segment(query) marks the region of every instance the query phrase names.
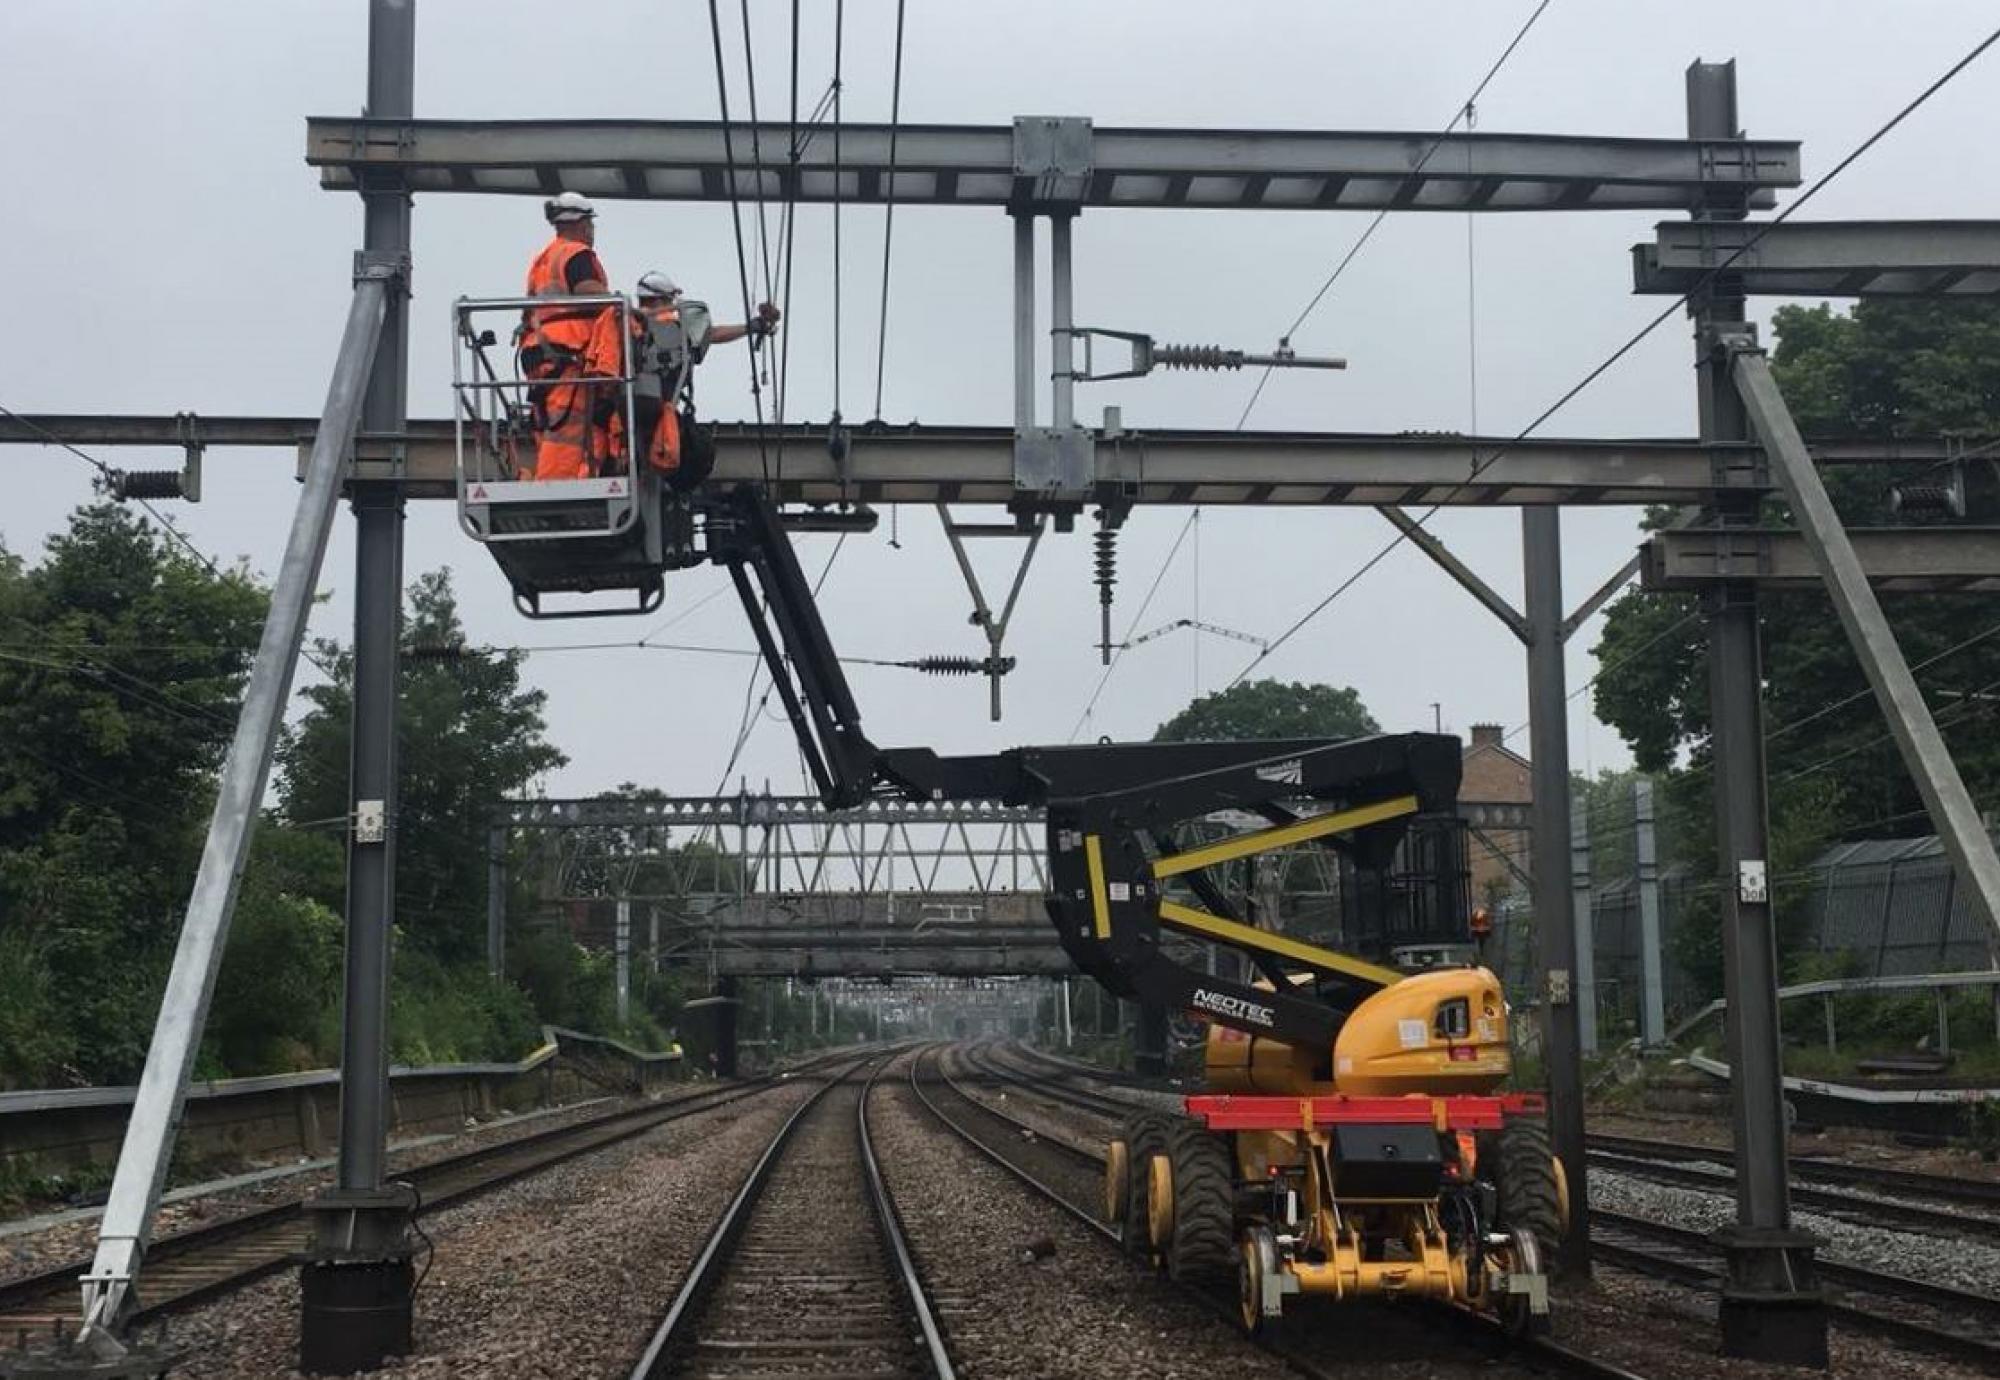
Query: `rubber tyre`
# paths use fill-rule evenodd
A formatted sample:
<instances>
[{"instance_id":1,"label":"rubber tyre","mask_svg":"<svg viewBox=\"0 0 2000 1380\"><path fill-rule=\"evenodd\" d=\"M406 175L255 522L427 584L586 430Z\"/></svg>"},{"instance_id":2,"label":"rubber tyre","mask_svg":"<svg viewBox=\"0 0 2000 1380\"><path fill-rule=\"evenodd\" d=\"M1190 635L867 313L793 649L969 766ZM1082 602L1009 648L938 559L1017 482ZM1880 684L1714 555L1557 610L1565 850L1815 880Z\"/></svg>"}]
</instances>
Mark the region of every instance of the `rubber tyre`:
<instances>
[{"instance_id":1,"label":"rubber tyre","mask_svg":"<svg viewBox=\"0 0 2000 1380\"><path fill-rule=\"evenodd\" d=\"M1234 1195L1235 1167L1228 1142L1195 1120L1176 1119L1166 1129L1167 1152L1173 1171L1175 1206L1172 1235L1166 1252L1169 1275L1177 1281L1203 1284L1228 1280L1237 1270L1240 1257L1235 1229Z\"/></svg>"},{"instance_id":2,"label":"rubber tyre","mask_svg":"<svg viewBox=\"0 0 2000 1380\"><path fill-rule=\"evenodd\" d=\"M1163 1112L1142 1111L1129 1114L1120 1134L1128 1149L1127 1193L1121 1224L1121 1238L1126 1254L1153 1263L1155 1258L1150 1245L1147 1203L1147 1193L1152 1155L1166 1153L1166 1129L1169 1119Z\"/></svg>"},{"instance_id":3,"label":"rubber tyre","mask_svg":"<svg viewBox=\"0 0 2000 1380\"><path fill-rule=\"evenodd\" d=\"M1548 1131L1542 1122L1524 1119L1509 1119L1498 1134L1494 1183L1498 1191L1497 1224L1500 1230L1520 1229L1533 1234L1545 1263L1556 1259L1562 1236L1560 1197Z\"/></svg>"}]
</instances>

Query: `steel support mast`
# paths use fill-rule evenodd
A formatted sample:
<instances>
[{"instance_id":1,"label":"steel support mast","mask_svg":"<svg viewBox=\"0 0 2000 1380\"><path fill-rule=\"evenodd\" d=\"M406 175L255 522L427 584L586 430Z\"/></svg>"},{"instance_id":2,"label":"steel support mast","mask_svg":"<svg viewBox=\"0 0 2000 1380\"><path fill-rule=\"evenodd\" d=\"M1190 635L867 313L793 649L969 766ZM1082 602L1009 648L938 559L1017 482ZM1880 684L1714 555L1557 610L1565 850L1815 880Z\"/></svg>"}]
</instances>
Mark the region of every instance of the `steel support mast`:
<instances>
[{"instance_id":1,"label":"steel support mast","mask_svg":"<svg viewBox=\"0 0 2000 1380\"><path fill-rule=\"evenodd\" d=\"M1590 1269L1581 1033L1579 1010L1577 939L1570 882L1570 794L1561 576L1560 510L1551 504L1523 508L1524 620L1526 629L1533 804L1531 850L1532 895L1539 968L1543 969L1544 1045L1552 1149L1568 1172L1571 1208L1557 1263L1559 1273L1568 1278L1588 1277Z\"/></svg>"},{"instance_id":2,"label":"steel support mast","mask_svg":"<svg viewBox=\"0 0 2000 1380\"><path fill-rule=\"evenodd\" d=\"M1720 1312L1723 1352L1731 1357L1824 1367L1827 1363L1825 1310L1812 1264L1816 1238L1793 1228L1789 1208L1774 915L1770 891L1760 627L1756 585L1747 581L1724 583L1704 597L1710 691L1711 737L1730 1063L1737 1221L1720 1232L1728 1259ZM1749 423L1731 376L1734 347L1748 336L1742 284L1724 273L1705 285L1689 303L1695 326L1700 434L1704 441L1726 444L1748 440ZM1693 63L1687 72L1688 134L1695 139L1734 139L1738 129L1734 63ZM1715 517L1725 526L1755 526L1758 503L1719 493ZM1740 221L1746 209L1743 199L1717 190L1695 214L1701 220Z\"/></svg>"},{"instance_id":3,"label":"steel support mast","mask_svg":"<svg viewBox=\"0 0 2000 1380\"><path fill-rule=\"evenodd\" d=\"M394 480L354 481L350 490L356 525L353 692L340 1113L336 1185L307 1204L314 1235L301 1274L300 1364L308 1372L348 1372L375 1368L411 1347L413 1283L410 1191L384 1183L388 1127L389 997L397 819L397 708L400 659L404 497ZM370 0L367 109L374 118L408 118L414 111L415 0ZM363 403L362 434L397 444L407 417L408 318L400 300L389 311ZM412 204L401 173L390 167L358 181L364 213L362 261L408 265Z\"/></svg>"},{"instance_id":4,"label":"steel support mast","mask_svg":"<svg viewBox=\"0 0 2000 1380\"><path fill-rule=\"evenodd\" d=\"M337 503L343 468L361 416L361 399L389 303L400 288L400 275L392 266L361 264L315 441L235 730L219 779L216 803L98 1236L93 1264L82 1280L84 1325L77 1342L85 1355L109 1359L126 1350L119 1333L132 1306L162 1187L170 1164L190 1072L195 1060L290 689Z\"/></svg>"}]
</instances>

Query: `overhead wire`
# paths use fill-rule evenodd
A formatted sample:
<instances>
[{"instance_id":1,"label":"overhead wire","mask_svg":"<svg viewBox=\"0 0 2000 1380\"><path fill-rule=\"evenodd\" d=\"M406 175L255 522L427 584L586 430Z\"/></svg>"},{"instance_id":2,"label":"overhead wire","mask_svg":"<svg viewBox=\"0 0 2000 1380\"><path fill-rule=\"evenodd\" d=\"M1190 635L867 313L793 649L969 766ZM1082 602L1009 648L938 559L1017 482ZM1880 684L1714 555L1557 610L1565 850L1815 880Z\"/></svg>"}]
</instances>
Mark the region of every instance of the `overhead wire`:
<instances>
[{"instance_id":1,"label":"overhead wire","mask_svg":"<svg viewBox=\"0 0 2000 1380\"><path fill-rule=\"evenodd\" d=\"M903 66L906 0L897 0L887 178L885 186L885 212L878 326L878 345L873 414L875 420L881 420L885 372L886 344L891 271L900 117L900 98Z\"/></svg>"},{"instance_id":2,"label":"overhead wire","mask_svg":"<svg viewBox=\"0 0 2000 1380\"><path fill-rule=\"evenodd\" d=\"M774 300L775 293L764 190L764 164L761 153L761 126L754 62L754 46L749 11L749 0L740 0L747 94L751 124L752 159L756 185L755 192L759 253L763 274L764 300Z\"/></svg>"},{"instance_id":3,"label":"overhead wire","mask_svg":"<svg viewBox=\"0 0 2000 1380\"><path fill-rule=\"evenodd\" d=\"M785 186L785 201L780 224L780 255L782 280L781 317L790 318L793 310L792 282L802 150L800 139L799 104L799 40L800 0L792 0L788 154L789 172ZM790 395L789 348L794 329L788 326L775 350L777 357L775 404L778 429L776 471L778 480L782 483L786 436L784 427Z\"/></svg>"},{"instance_id":4,"label":"overhead wire","mask_svg":"<svg viewBox=\"0 0 2000 1380\"><path fill-rule=\"evenodd\" d=\"M1459 104L1448 122L1437 133L1398 186L1398 194L1417 180L1461 119L1467 118L1484 92L1531 31L1553 0L1541 0L1463 102ZM1302 327L1361 252L1394 207L1397 196L1390 197L1390 204L1381 207L1279 338L1280 347L1289 346L1291 338ZM1235 426L1242 430L1271 377L1275 366L1266 365Z\"/></svg>"},{"instance_id":5,"label":"overhead wire","mask_svg":"<svg viewBox=\"0 0 2000 1380\"><path fill-rule=\"evenodd\" d=\"M1395 536L1246 664L1229 684L1239 684L1256 666L1266 660L1448 504L1459 493L1531 435L1626 356L1661 325L1684 308L1753 249L1777 226L1786 221L2000 39L2000 29L1995 29L1769 221L1756 223L1752 234L1676 298L1537 415L1527 426L1484 458L1476 459L1469 474L1416 518L1409 528L1399 528Z\"/></svg>"},{"instance_id":6,"label":"overhead wire","mask_svg":"<svg viewBox=\"0 0 2000 1380\"><path fill-rule=\"evenodd\" d=\"M842 416L842 356L843 352L842 283L843 257L842 251L843 163L842 157L843 109L844 0L835 0L833 74L831 83L833 132L832 207L832 377L833 395L832 421L837 427Z\"/></svg>"},{"instance_id":7,"label":"overhead wire","mask_svg":"<svg viewBox=\"0 0 2000 1380\"><path fill-rule=\"evenodd\" d=\"M722 121L731 213L742 303L745 323L752 319L751 282L741 211L741 200L738 182L740 169L736 159L731 122L726 71L717 0L708 0L719 106ZM747 352L761 471L767 485L771 477L761 387L755 349Z\"/></svg>"},{"instance_id":8,"label":"overhead wire","mask_svg":"<svg viewBox=\"0 0 2000 1380\"><path fill-rule=\"evenodd\" d=\"M57 447L84 461L98 471L98 490L109 495L114 479L124 473L29 418L0 403L0 413L42 437L46 443ZM218 579L224 577L217 561L185 535L172 520L143 497L116 500L135 503L150 516L160 530ZM298 654L331 680L333 673L307 643L302 642Z\"/></svg>"}]
</instances>

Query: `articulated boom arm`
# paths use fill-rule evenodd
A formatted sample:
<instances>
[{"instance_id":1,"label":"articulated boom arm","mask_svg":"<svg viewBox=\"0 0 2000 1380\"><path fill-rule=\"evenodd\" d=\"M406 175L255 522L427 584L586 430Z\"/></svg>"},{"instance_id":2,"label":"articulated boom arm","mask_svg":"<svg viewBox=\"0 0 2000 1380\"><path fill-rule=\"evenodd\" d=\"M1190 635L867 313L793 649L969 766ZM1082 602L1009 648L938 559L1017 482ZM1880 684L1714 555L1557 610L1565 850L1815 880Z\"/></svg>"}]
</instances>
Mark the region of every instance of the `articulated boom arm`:
<instances>
[{"instance_id":1,"label":"articulated boom arm","mask_svg":"<svg viewBox=\"0 0 2000 1380\"><path fill-rule=\"evenodd\" d=\"M746 485L698 503L706 523L707 557L728 569L820 794L830 807L850 807L878 793L918 800L997 799L1046 809L1050 860L1049 910L1064 946L1081 968L1120 996L1204 1014L1223 1025L1326 1050L1354 1005L1402 976L1399 971L1251 925L1237 911L1210 869L1304 843L1333 848L1346 860L1361 909L1397 917L1408 940L1460 938L1467 913L1461 827L1455 809L1461 761L1457 738L1412 733L1355 739L1023 747L992 756L941 757L927 749L879 749L865 736L851 691L779 514L762 488ZM1164 950L1168 931L1243 953L1265 981L1260 985L1191 968ZM1211 832L1219 822L1236 832L1189 847L1181 839L1198 823Z\"/></svg>"}]
</instances>

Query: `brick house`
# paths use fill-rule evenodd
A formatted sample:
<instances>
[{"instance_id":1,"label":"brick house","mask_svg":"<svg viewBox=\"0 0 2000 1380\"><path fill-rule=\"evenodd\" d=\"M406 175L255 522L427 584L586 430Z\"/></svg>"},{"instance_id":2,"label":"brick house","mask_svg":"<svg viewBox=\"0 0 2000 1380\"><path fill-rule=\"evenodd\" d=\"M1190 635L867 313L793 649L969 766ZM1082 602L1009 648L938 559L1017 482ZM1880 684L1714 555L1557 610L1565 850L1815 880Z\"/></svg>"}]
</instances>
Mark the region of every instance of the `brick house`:
<instances>
[{"instance_id":1,"label":"brick house","mask_svg":"<svg viewBox=\"0 0 2000 1380\"><path fill-rule=\"evenodd\" d=\"M1506 745L1500 725L1484 723L1471 726L1471 741L1464 750L1460 798L1469 801L1516 803L1532 803L1533 795L1530 761ZM1525 871L1528 867L1529 833L1518 829L1485 829L1486 840L1474 835L1467 839L1473 899L1481 903L1516 890L1518 886L1502 859L1503 854Z\"/></svg>"}]
</instances>

